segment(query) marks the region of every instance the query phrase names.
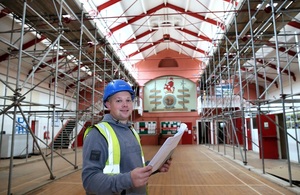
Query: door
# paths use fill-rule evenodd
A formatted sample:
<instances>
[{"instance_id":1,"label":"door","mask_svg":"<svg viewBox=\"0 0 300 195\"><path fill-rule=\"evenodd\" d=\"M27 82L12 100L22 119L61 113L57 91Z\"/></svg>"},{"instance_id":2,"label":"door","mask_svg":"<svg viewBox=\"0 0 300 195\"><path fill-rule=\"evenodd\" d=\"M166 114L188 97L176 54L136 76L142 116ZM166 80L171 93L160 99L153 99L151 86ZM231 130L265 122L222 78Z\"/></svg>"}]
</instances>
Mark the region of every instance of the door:
<instances>
[{"instance_id":1,"label":"door","mask_svg":"<svg viewBox=\"0 0 300 195\"><path fill-rule=\"evenodd\" d=\"M275 115L270 115L264 116L266 115L261 115L261 125L258 125L258 132L262 134L262 147L260 147L260 158L262 158L262 152L265 159L278 159L279 157L278 147L277 136L277 129L275 121L276 117Z\"/></svg>"},{"instance_id":2,"label":"door","mask_svg":"<svg viewBox=\"0 0 300 195\"><path fill-rule=\"evenodd\" d=\"M210 143L210 122L198 122L198 132L199 140L199 144L206 144Z\"/></svg>"},{"instance_id":3,"label":"door","mask_svg":"<svg viewBox=\"0 0 300 195\"><path fill-rule=\"evenodd\" d=\"M235 143L240 145L242 146L244 144L243 139L243 127L242 118L238 118L234 119L235 121L235 125L236 135L238 140L235 140Z\"/></svg>"},{"instance_id":4,"label":"door","mask_svg":"<svg viewBox=\"0 0 300 195\"><path fill-rule=\"evenodd\" d=\"M38 137L38 129L37 129L39 125L39 121L37 120L32 120L31 123L31 129L33 134L37 137ZM35 148L37 148L36 144L33 140L33 151L31 151L29 152L35 153Z\"/></svg>"},{"instance_id":5,"label":"door","mask_svg":"<svg viewBox=\"0 0 300 195\"><path fill-rule=\"evenodd\" d=\"M181 143L184 144L193 144L193 140L192 127L192 123L190 122L182 122L184 123L188 126L187 127L188 130L184 132L184 134L182 136Z\"/></svg>"},{"instance_id":6,"label":"door","mask_svg":"<svg viewBox=\"0 0 300 195\"><path fill-rule=\"evenodd\" d=\"M247 135L246 139L247 141L247 148L248 150L252 150L252 139L251 130L250 126L251 128L250 122L250 118L248 118L246 119L247 125L246 129Z\"/></svg>"},{"instance_id":7,"label":"door","mask_svg":"<svg viewBox=\"0 0 300 195\"><path fill-rule=\"evenodd\" d=\"M217 143L220 144L224 144L226 141L226 136L225 127L225 123L223 122L217 122L218 133L217 138Z\"/></svg>"}]
</instances>

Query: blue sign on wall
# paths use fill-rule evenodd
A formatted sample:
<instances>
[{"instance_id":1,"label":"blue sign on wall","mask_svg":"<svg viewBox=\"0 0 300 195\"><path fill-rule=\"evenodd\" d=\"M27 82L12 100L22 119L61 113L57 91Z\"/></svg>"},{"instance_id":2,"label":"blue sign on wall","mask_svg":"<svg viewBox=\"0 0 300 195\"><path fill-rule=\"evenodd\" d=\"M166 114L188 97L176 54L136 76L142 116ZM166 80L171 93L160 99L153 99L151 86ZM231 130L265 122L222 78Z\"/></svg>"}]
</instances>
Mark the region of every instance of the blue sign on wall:
<instances>
[{"instance_id":1,"label":"blue sign on wall","mask_svg":"<svg viewBox=\"0 0 300 195\"><path fill-rule=\"evenodd\" d=\"M27 126L25 122L23 117L17 117L17 121L15 129L15 133L18 134L25 134L29 131L27 131Z\"/></svg>"},{"instance_id":2,"label":"blue sign on wall","mask_svg":"<svg viewBox=\"0 0 300 195\"><path fill-rule=\"evenodd\" d=\"M233 89L231 84L223 84L225 85L220 85L215 87L215 90L216 96L223 96L221 97L225 96L229 96L233 94L232 93Z\"/></svg>"}]
</instances>

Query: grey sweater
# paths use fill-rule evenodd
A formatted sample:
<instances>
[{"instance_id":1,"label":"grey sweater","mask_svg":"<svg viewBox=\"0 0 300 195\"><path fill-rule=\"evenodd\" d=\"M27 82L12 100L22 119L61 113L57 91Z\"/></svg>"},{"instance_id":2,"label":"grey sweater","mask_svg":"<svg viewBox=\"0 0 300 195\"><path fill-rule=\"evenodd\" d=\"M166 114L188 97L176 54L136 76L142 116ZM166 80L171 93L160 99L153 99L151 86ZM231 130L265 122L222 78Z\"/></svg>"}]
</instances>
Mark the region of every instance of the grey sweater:
<instances>
[{"instance_id":1,"label":"grey sweater","mask_svg":"<svg viewBox=\"0 0 300 195\"><path fill-rule=\"evenodd\" d=\"M108 157L108 145L106 140L104 137L95 127L89 132L84 141L83 148L83 161L82 176L83 186L88 194L96 194L103 195L120 194L124 190L126 190L126 194L137 195L146 194L146 186L139 188L133 188L133 185L131 179L130 171L138 167L143 167L143 164L141 156L141 149L139 144L134 135L130 129L131 124L121 124L114 120L110 114L106 114L102 120L109 123L114 130L119 141L121 153L120 168L120 174L114 175L108 175L103 173L103 170Z\"/></svg>"}]
</instances>

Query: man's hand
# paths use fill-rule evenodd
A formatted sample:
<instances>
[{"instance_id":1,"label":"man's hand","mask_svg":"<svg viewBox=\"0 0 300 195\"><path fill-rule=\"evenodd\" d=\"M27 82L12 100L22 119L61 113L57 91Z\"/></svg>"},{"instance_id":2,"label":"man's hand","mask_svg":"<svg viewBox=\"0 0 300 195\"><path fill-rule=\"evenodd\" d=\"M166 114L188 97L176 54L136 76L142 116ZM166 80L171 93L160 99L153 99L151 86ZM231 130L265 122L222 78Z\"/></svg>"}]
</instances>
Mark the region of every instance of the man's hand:
<instances>
[{"instance_id":1,"label":"man's hand","mask_svg":"<svg viewBox=\"0 0 300 195\"><path fill-rule=\"evenodd\" d=\"M152 167L150 166L146 166L144 167L140 167L136 168L132 171L131 172L131 176L132 182L135 188L136 187L140 187L146 185L150 176L152 172Z\"/></svg>"},{"instance_id":2,"label":"man's hand","mask_svg":"<svg viewBox=\"0 0 300 195\"><path fill-rule=\"evenodd\" d=\"M172 159L171 158L165 162L162 166L162 167L159 168L159 172L168 172L169 169L171 164Z\"/></svg>"}]
</instances>

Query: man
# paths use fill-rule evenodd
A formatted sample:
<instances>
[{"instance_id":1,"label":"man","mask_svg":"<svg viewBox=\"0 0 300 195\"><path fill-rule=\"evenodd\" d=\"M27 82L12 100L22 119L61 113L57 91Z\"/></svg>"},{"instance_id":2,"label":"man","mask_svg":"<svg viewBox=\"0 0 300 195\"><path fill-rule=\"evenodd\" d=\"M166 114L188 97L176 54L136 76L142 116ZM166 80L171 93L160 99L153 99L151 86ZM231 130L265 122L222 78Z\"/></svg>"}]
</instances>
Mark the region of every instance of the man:
<instances>
[{"instance_id":1,"label":"man","mask_svg":"<svg viewBox=\"0 0 300 195\"><path fill-rule=\"evenodd\" d=\"M110 114L106 114L101 122L93 127L86 130L83 148L83 164L82 175L83 185L88 195L89 194L99 194L103 195L114 194L146 194L147 192L146 186L149 178L152 173L152 167L145 165L143 154L138 134L134 130L129 120L133 109L134 92L129 84L122 80L114 80L105 87L103 98L104 105L110 112ZM171 163L169 159L159 170L161 172L167 172Z\"/></svg>"}]
</instances>

